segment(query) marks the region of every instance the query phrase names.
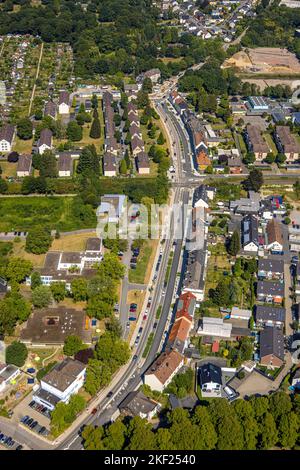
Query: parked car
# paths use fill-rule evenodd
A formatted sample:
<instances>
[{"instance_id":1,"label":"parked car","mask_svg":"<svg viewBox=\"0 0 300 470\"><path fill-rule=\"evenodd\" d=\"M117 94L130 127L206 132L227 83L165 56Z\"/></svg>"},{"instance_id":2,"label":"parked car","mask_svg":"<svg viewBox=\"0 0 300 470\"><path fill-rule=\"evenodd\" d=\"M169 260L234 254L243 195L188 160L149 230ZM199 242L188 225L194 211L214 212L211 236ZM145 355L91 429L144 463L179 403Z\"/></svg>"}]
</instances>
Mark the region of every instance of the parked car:
<instances>
[{"instance_id":1,"label":"parked car","mask_svg":"<svg viewBox=\"0 0 300 470\"><path fill-rule=\"evenodd\" d=\"M15 450L22 450L23 448L23 446L22 445L18 445Z\"/></svg>"},{"instance_id":2,"label":"parked car","mask_svg":"<svg viewBox=\"0 0 300 470\"><path fill-rule=\"evenodd\" d=\"M111 391L107 394L107 398L111 398L113 396L113 392Z\"/></svg>"},{"instance_id":3,"label":"parked car","mask_svg":"<svg viewBox=\"0 0 300 470\"><path fill-rule=\"evenodd\" d=\"M34 422L33 418L29 418L31 419L27 420L25 424L30 427L30 425Z\"/></svg>"},{"instance_id":4,"label":"parked car","mask_svg":"<svg viewBox=\"0 0 300 470\"><path fill-rule=\"evenodd\" d=\"M144 322L147 318L147 314L144 314L143 318Z\"/></svg>"},{"instance_id":5,"label":"parked car","mask_svg":"<svg viewBox=\"0 0 300 470\"><path fill-rule=\"evenodd\" d=\"M30 417L27 415L26 415L22 417L20 421L21 423L25 423Z\"/></svg>"},{"instance_id":6,"label":"parked car","mask_svg":"<svg viewBox=\"0 0 300 470\"><path fill-rule=\"evenodd\" d=\"M137 303L132 303L131 302L130 307L134 307L137 308Z\"/></svg>"},{"instance_id":7,"label":"parked car","mask_svg":"<svg viewBox=\"0 0 300 470\"><path fill-rule=\"evenodd\" d=\"M138 332L139 336L142 332L143 330L143 327L140 327Z\"/></svg>"},{"instance_id":8,"label":"parked car","mask_svg":"<svg viewBox=\"0 0 300 470\"><path fill-rule=\"evenodd\" d=\"M92 415L95 415L97 412L97 408L94 408L91 412Z\"/></svg>"}]
</instances>

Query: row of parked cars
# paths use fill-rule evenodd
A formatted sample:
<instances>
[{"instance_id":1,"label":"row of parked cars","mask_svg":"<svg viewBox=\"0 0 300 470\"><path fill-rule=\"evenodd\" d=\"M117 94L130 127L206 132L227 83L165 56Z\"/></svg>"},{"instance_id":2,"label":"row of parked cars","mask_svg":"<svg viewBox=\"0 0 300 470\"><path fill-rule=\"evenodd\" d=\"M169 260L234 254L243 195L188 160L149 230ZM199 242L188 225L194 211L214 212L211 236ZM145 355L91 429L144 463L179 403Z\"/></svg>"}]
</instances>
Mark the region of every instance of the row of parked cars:
<instances>
[{"instance_id":1,"label":"row of parked cars","mask_svg":"<svg viewBox=\"0 0 300 470\"><path fill-rule=\"evenodd\" d=\"M8 436L1 432L0 433L0 444L8 448L12 448L16 443L15 442L12 438L11 436ZM15 450L22 450L23 448L23 446L19 444L19 445L16 446Z\"/></svg>"},{"instance_id":2,"label":"row of parked cars","mask_svg":"<svg viewBox=\"0 0 300 470\"><path fill-rule=\"evenodd\" d=\"M45 406L39 404L33 400L29 404L30 407L36 411L42 414L48 418L51 418L50 413L47 407L43 407Z\"/></svg>"},{"instance_id":3,"label":"row of parked cars","mask_svg":"<svg viewBox=\"0 0 300 470\"><path fill-rule=\"evenodd\" d=\"M130 260L130 268L132 269L136 269L138 258L138 257L140 253L140 249L138 248L132 248L132 256Z\"/></svg>"},{"instance_id":4,"label":"row of parked cars","mask_svg":"<svg viewBox=\"0 0 300 470\"><path fill-rule=\"evenodd\" d=\"M49 434L49 431L47 430L45 426L41 426L37 421L30 417L31 416L25 415L27 416L22 417L20 421L23 425L29 428L39 434L45 436Z\"/></svg>"}]
</instances>

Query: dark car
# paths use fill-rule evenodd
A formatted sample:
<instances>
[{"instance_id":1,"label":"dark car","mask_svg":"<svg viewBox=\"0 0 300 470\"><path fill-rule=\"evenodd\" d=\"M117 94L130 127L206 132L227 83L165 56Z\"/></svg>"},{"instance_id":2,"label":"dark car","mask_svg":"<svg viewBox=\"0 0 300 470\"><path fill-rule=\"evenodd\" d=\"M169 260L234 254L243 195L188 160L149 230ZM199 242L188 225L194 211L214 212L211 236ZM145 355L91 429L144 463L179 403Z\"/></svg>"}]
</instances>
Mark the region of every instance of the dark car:
<instances>
[{"instance_id":1,"label":"dark car","mask_svg":"<svg viewBox=\"0 0 300 470\"><path fill-rule=\"evenodd\" d=\"M39 434L43 435L44 434L46 430L45 426L43 426L43 428L42 426L38 432Z\"/></svg>"},{"instance_id":2,"label":"dark car","mask_svg":"<svg viewBox=\"0 0 300 470\"><path fill-rule=\"evenodd\" d=\"M107 398L111 398L113 396L113 392L111 391L107 394Z\"/></svg>"},{"instance_id":3,"label":"dark car","mask_svg":"<svg viewBox=\"0 0 300 470\"><path fill-rule=\"evenodd\" d=\"M34 422L33 418L31 418L27 420L24 424L27 424L25 425L29 426Z\"/></svg>"},{"instance_id":4,"label":"dark car","mask_svg":"<svg viewBox=\"0 0 300 470\"><path fill-rule=\"evenodd\" d=\"M20 422L24 423L25 424L30 417L27 415L25 415L25 416L21 418Z\"/></svg>"},{"instance_id":5,"label":"dark car","mask_svg":"<svg viewBox=\"0 0 300 470\"><path fill-rule=\"evenodd\" d=\"M30 407L33 407L35 403L34 399L33 402L32 400L29 404Z\"/></svg>"},{"instance_id":6,"label":"dark car","mask_svg":"<svg viewBox=\"0 0 300 470\"><path fill-rule=\"evenodd\" d=\"M33 429L38 425L38 422L37 421L33 421L35 422L31 423L30 428Z\"/></svg>"},{"instance_id":7,"label":"dark car","mask_svg":"<svg viewBox=\"0 0 300 470\"><path fill-rule=\"evenodd\" d=\"M22 445L18 445L15 450L22 450L23 448L23 446Z\"/></svg>"},{"instance_id":8,"label":"dark car","mask_svg":"<svg viewBox=\"0 0 300 470\"><path fill-rule=\"evenodd\" d=\"M156 329L157 325L157 322L155 322L153 326L153 329Z\"/></svg>"},{"instance_id":9,"label":"dark car","mask_svg":"<svg viewBox=\"0 0 300 470\"><path fill-rule=\"evenodd\" d=\"M130 307L137 308L137 303L132 303L131 302Z\"/></svg>"}]
</instances>

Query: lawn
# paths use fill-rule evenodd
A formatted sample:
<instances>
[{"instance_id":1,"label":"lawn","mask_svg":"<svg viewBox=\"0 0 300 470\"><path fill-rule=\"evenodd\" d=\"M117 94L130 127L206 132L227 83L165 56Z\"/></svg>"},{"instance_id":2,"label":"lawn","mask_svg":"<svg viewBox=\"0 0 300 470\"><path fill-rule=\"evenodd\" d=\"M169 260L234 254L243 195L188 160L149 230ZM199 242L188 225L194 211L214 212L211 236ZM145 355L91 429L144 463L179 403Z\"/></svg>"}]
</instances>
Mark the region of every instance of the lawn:
<instances>
[{"instance_id":1,"label":"lawn","mask_svg":"<svg viewBox=\"0 0 300 470\"><path fill-rule=\"evenodd\" d=\"M23 197L5 198L0 198L0 211L1 215L0 224L0 231L26 231L38 225L42 225L51 229L57 229L60 231L71 231L90 227L93 223L81 221L74 213L72 205L74 198L70 197Z\"/></svg>"},{"instance_id":2,"label":"lawn","mask_svg":"<svg viewBox=\"0 0 300 470\"><path fill-rule=\"evenodd\" d=\"M278 152L274 141L273 141L272 137L269 133L265 132L267 133L263 133L263 136L269 147L271 152L275 155L277 155Z\"/></svg>"},{"instance_id":3,"label":"lawn","mask_svg":"<svg viewBox=\"0 0 300 470\"><path fill-rule=\"evenodd\" d=\"M241 134L236 132L235 134L238 140L240 147L241 151L244 153L248 152L247 151L247 148L244 140Z\"/></svg>"},{"instance_id":4,"label":"lawn","mask_svg":"<svg viewBox=\"0 0 300 470\"><path fill-rule=\"evenodd\" d=\"M143 247L139 256L136 269L129 269L129 281L132 283L138 283L142 284L147 282L147 279L150 275L152 269L155 252L153 249L155 245L153 244L157 242L156 240L148 240Z\"/></svg>"},{"instance_id":5,"label":"lawn","mask_svg":"<svg viewBox=\"0 0 300 470\"><path fill-rule=\"evenodd\" d=\"M96 237L96 232L90 232L88 233L77 234L71 235L62 236L58 239L54 239L50 250L59 251L84 251L85 249L87 239L92 237Z\"/></svg>"},{"instance_id":6,"label":"lawn","mask_svg":"<svg viewBox=\"0 0 300 470\"><path fill-rule=\"evenodd\" d=\"M22 153L31 154L32 149L33 139L27 140L22 140L17 137L16 138L13 146L13 150L21 154Z\"/></svg>"},{"instance_id":7,"label":"lawn","mask_svg":"<svg viewBox=\"0 0 300 470\"><path fill-rule=\"evenodd\" d=\"M8 177L15 177L16 175L16 170L17 166L16 163L12 163L5 161L1 161L0 166L2 170L2 178L5 179Z\"/></svg>"}]
</instances>

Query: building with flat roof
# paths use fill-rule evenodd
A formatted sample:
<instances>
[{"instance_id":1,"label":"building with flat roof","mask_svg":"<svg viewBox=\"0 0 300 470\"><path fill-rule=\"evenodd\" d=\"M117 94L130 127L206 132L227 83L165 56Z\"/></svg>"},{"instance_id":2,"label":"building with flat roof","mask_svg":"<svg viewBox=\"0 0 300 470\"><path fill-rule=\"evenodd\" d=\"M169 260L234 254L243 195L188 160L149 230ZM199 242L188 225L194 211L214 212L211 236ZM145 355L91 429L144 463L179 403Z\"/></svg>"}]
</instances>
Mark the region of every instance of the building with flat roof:
<instances>
[{"instance_id":1,"label":"building with flat roof","mask_svg":"<svg viewBox=\"0 0 300 470\"><path fill-rule=\"evenodd\" d=\"M124 211L127 198L125 195L109 194L101 197L101 203L97 210L97 217L106 217L109 219L106 221L113 223L113 222L118 223Z\"/></svg>"},{"instance_id":2,"label":"building with flat roof","mask_svg":"<svg viewBox=\"0 0 300 470\"><path fill-rule=\"evenodd\" d=\"M202 336L211 336L221 338L230 338L232 330L232 323L224 323L224 320L222 318L206 317L202 317L202 323L198 329L197 333Z\"/></svg>"},{"instance_id":3,"label":"building with flat roof","mask_svg":"<svg viewBox=\"0 0 300 470\"><path fill-rule=\"evenodd\" d=\"M255 111L266 111L269 109L269 105L264 97L260 96L251 96L249 97L248 98L248 102L249 104L251 109Z\"/></svg>"},{"instance_id":4,"label":"building with flat roof","mask_svg":"<svg viewBox=\"0 0 300 470\"><path fill-rule=\"evenodd\" d=\"M56 308L47 308L34 311L26 322L26 326L21 330L20 338L23 343L36 347L41 346L63 345L67 337L71 335L75 335L81 338L84 343L91 344L91 339L92 333L90 327L87 328L87 318L85 313L86 312L66 307L60 307Z\"/></svg>"},{"instance_id":5,"label":"building with flat roof","mask_svg":"<svg viewBox=\"0 0 300 470\"><path fill-rule=\"evenodd\" d=\"M10 364L1 364L0 362L0 393L2 393L15 379L20 373L21 372L19 368L14 365Z\"/></svg>"}]
</instances>

